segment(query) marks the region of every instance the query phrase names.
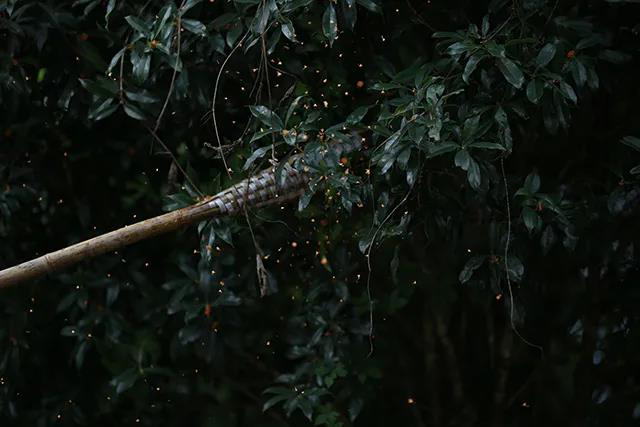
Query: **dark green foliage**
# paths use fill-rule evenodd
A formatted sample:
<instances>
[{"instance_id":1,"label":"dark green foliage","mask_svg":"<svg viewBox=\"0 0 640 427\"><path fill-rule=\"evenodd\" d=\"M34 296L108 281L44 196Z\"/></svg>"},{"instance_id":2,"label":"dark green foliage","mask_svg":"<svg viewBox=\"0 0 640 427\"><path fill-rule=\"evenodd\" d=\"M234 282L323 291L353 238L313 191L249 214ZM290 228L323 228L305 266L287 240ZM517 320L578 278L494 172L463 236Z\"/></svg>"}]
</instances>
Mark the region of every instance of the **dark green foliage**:
<instances>
[{"instance_id":1,"label":"dark green foliage","mask_svg":"<svg viewBox=\"0 0 640 427\"><path fill-rule=\"evenodd\" d=\"M299 202L199 224L196 228L144 242L3 293L0 299L0 426L98 425L297 426L405 425L426 426L634 425L640 417L640 307L638 246L640 215L639 5L633 1L562 2L538 0L477 2L352 0L16 1L0 0L0 269L138 220L188 205L272 164L280 181L291 167L310 172L309 186Z\"/></svg>"}]
</instances>

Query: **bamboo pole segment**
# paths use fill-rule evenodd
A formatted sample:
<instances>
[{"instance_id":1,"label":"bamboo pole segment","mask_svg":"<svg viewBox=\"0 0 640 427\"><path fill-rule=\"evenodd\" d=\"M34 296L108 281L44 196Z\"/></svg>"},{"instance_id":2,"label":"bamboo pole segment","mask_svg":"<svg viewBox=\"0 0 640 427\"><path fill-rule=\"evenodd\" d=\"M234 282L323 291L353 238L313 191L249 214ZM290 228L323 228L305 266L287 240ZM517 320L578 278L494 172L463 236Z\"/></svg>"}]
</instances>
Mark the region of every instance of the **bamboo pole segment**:
<instances>
[{"instance_id":1,"label":"bamboo pole segment","mask_svg":"<svg viewBox=\"0 0 640 427\"><path fill-rule=\"evenodd\" d=\"M80 261L115 250L142 240L175 230L184 226L190 225L215 216L236 214L246 207L261 207L274 204L280 204L297 198L303 193L308 177L285 164L286 170L283 184L278 187L275 177L275 168L270 168L238 183L212 197L193 205L130 225L81 242L12 267L0 271L0 289L23 282L34 279L72 265Z\"/></svg>"}]
</instances>

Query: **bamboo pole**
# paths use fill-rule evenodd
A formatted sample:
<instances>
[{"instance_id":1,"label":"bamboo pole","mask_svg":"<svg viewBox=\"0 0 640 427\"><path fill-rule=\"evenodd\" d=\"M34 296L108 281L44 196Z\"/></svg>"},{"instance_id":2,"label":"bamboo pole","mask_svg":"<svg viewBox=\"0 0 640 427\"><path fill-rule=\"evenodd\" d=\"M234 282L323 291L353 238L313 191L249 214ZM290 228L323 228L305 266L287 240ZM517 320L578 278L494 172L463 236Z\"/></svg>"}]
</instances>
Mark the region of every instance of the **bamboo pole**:
<instances>
[{"instance_id":1,"label":"bamboo pole","mask_svg":"<svg viewBox=\"0 0 640 427\"><path fill-rule=\"evenodd\" d=\"M194 223L216 214L217 208L212 208L205 204L197 204L136 223L78 243L60 250L53 252L4 270L0 271L0 289L22 282L35 279L46 274L62 269L85 259L103 254L154 236L176 230L182 226Z\"/></svg>"},{"instance_id":2,"label":"bamboo pole","mask_svg":"<svg viewBox=\"0 0 640 427\"><path fill-rule=\"evenodd\" d=\"M274 174L275 168L267 169L254 176L244 180L206 200L190 206L133 224L81 242L12 267L0 271L0 289L38 278L42 276L72 265L85 259L106 253L151 237L178 229L218 215L231 215L239 212L248 207L259 207L286 202L295 199L304 192L307 177L289 166L283 184L278 187Z\"/></svg>"}]
</instances>

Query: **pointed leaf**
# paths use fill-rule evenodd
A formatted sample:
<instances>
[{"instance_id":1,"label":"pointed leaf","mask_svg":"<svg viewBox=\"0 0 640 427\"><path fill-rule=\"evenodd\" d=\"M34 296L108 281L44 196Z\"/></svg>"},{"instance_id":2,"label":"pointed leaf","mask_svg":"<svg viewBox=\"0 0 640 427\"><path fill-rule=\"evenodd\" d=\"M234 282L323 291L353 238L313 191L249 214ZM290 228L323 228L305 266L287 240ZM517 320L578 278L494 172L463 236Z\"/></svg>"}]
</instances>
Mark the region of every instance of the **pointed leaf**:
<instances>
[{"instance_id":1,"label":"pointed leaf","mask_svg":"<svg viewBox=\"0 0 640 427\"><path fill-rule=\"evenodd\" d=\"M281 25L281 30L283 35L288 39L294 42L298 41L297 40L294 27L293 26L292 22L288 19L286 19Z\"/></svg>"},{"instance_id":2,"label":"pointed leaf","mask_svg":"<svg viewBox=\"0 0 640 427\"><path fill-rule=\"evenodd\" d=\"M570 85L563 81L562 81L558 84L558 88L561 94L566 98L574 103L577 103L577 98L576 94L574 90Z\"/></svg>"},{"instance_id":3,"label":"pointed leaf","mask_svg":"<svg viewBox=\"0 0 640 427\"><path fill-rule=\"evenodd\" d=\"M373 0L357 0L357 3L369 10L376 13L382 13L382 9L378 2Z\"/></svg>"},{"instance_id":4,"label":"pointed leaf","mask_svg":"<svg viewBox=\"0 0 640 427\"><path fill-rule=\"evenodd\" d=\"M471 159L468 150L464 149L460 150L456 154L454 161L455 161L455 165L466 171L468 170Z\"/></svg>"},{"instance_id":5,"label":"pointed leaf","mask_svg":"<svg viewBox=\"0 0 640 427\"><path fill-rule=\"evenodd\" d=\"M481 178L480 169L478 163L474 159L470 157L468 170L467 173L467 177L468 181L472 188L476 190L480 188L481 182Z\"/></svg>"},{"instance_id":6,"label":"pointed leaf","mask_svg":"<svg viewBox=\"0 0 640 427\"><path fill-rule=\"evenodd\" d=\"M462 77L464 82L468 84L469 78L474 71L477 67L478 63L480 62L483 57L482 55L476 54L470 57L466 64Z\"/></svg>"},{"instance_id":7,"label":"pointed leaf","mask_svg":"<svg viewBox=\"0 0 640 427\"><path fill-rule=\"evenodd\" d=\"M277 130L282 130L284 126L282 121L278 115L266 107L261 105L254 106L249 107L252 114L261 121L261 122L270 127Z\"/></svg>"},{"instance_id":8,"label":"pointed leaf","mask_svg":"<svg viewBox=\"0 0 640 427\"><path fill-rule=\"evenodd\" d=\"M461 284L466 283L472 276L475 270L481 267L485 260L487 256L474 256L469 259L463 268L458 277Z\"/></svg>"},{"instance_id":9,"label":"pointed leaf","mask_svg":"<svg viewBox=\"0 0 640 427\"><path fill-rule=\"evenodd\" d=\"M528 207L524 207L522 213L524 223L529 232L533 231L537 226L540 220L538 214L532 209Z\"/></svg>"},{"instance_id":10,"label":"pointed leaf","mask_svg":"<svg viewBox=\"0 0 640 427\"><path fill-rule=\"evenodd\" d=\"M498 62L498 66L503 75L508 82L515 87L520 88L524 82L524 76L522 72L518 66L514 62L509 59L505 58L500 58Z\"/></svg>"},{"instance_id":11,"label":"pointed leaf","mask_svg":"<svg viewBox=\"0 0 640 427\"><path fill-rule=\"evenodd\" d=\"M324 35L328 38L331 46L336 38L338 32L337 19L335 9L333 3L329 2L328 6L327 6L323 15L323 22L322 26Z\"/></svg>"},{"instance_id":12,"label":"pointed leaf","mask_svg":"<svg viewBox=\"0 0 640 427\"><path fill-rule=\"evenodd\" d=\"M541 81L536 79L531 81L527 84L526 93L527 97L532 103L537 104L540 100L543 95L544 91L544 83Z\"/></svg>"},{"instance_id":13,"label":"pointed leaf","mask_svg":"<svg viewBox=\"0 0 640 427\"><path fill-rule=\"evenodd\" d=\"M198 35L206 35L207 32L206 27L203 23L197 20L187 19L182 19L181 22L182 26L188 31Z\"/></svg>"},{"instance_id":14,"label":"pointed leaf","mask_svg":"<svg viewBox=\"0 0 640 427\"><path fill-rule=\"evenodd\" d=\"M540 51L536 59L536 67L543 67L547 65L554 57L556 53L556 48L554 44L548 42Z\"/></svg>"},{"instance_id":15,"label":"pointed leaf","mask_svg":"<svg viewBox=\"0 0 640 427\"><path fill-rule=\"evenodd\" d=\"M139 32L145 35L151 32L151 26L146 22L135 16L131 15L126 17L125 18L125 19L130 26Z\"/></svg>"},{"instance_id":16,"label":"pointed leaf","mask_svg":"<svg viewBox=\"0 0 640 427\"><path fill-rule=\"evenodd\" d=\"M254 162L258 159L264 156L272 147L270 146L267 146L256 149L246 161L243 167L243 171L249 169Z\"/></svg>"},{"instance_id":17,"label":"pointed leaf","mask_svg":"<svg viewBox=\"0 0 640 427\"><path fill-rule=\"evenodd\" d=\"M125 113L132 118L136 119L137 120L145 120L145 118L144 114L139 108L134 105L130 104L125 104L123 105Z\"/></svg>"},{"instance_id":18,"label":"pointed leaf","mask_svg":"<svg viewBox=\"0 0 640 427\"><path fill-rule=\"evenodd\" d=\"M621 139L622 143L631 147L638 151L640 151L640 138L633 136L626 136Z\"/></svg>"}]
</instances>

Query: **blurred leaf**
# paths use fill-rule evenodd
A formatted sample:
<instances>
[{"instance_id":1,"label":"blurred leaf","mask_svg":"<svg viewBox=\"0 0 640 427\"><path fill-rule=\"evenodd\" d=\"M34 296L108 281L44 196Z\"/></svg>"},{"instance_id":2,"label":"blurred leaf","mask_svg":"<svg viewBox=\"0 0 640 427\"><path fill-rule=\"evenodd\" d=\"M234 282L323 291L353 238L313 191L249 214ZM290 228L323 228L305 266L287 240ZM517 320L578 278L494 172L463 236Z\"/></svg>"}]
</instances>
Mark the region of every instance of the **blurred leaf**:
<instances>
[{"instance_id":1,"label":"blurred leaf","mask_svg":"<svg viewBox=\"0 0 640 427\"><path fill-rule=\"evenodd\" d=\"M640 151L640 138L632 136L626 136L621 139L622 143L628 146L633 148L638 151Z\"/></svg>"},{"instance_id":2,"label":"blurred leaf","mask_svg":"<svg viewBox=\"0 0 640 427\"><path fill-rule=\"evenodd\" d=\"M458 278L461 284L463 284L470 280L474 272L483 265L486 259L486 256L473 256L468 260L463 268L459 274Z\"/></svg>"},{"instance_id":3,"label":"blurred leaf","mask_svg":"<svg viewBox=\"0 0 640 427\"><path fill-rule=\"evenodd\" d=\"M532 103L537 104L543 96L544 90L544 83L541 81L536 79L530 81L527 85L526 89L526 93L527 97Z\"/></svg>"},{"instance_id":4,"label":"blurred leaf","mask_svg":"<svg viewBox=\"0 0 640 427\"><path fill-rule=\"evenodd\" d=\"M382 9L378 2L375 0L356 0L358 4L371 11L377 13L382 13Z\"/></svg>"},{"instance_id":5,"label":"blurred leaf","mask_svg":"<svg viewBox=\"0 0 640 427\"><path fill-rule=\"evenodd\" d=\"M182 25L186 30L195 34L204 36L207 32L206 27L202 22L196 20L188 19L182 19L181 22Z\"/></svg>"}]
</instances>

